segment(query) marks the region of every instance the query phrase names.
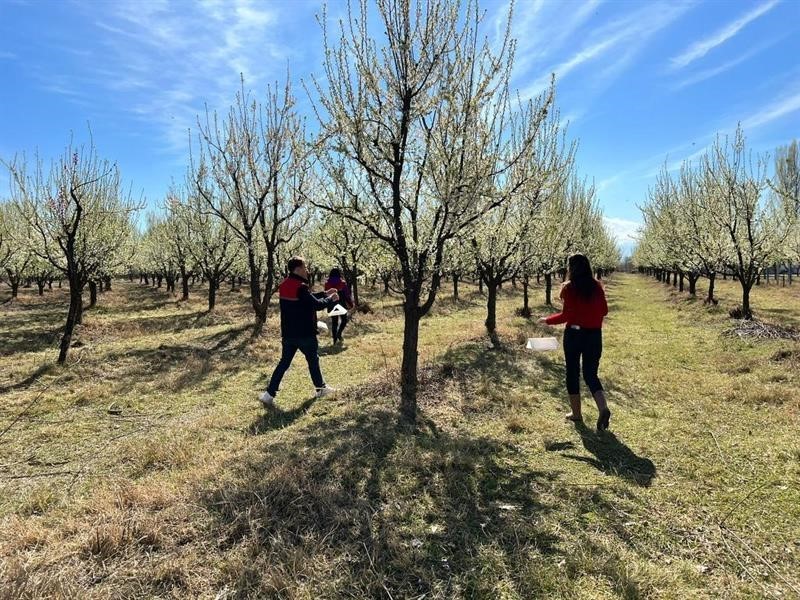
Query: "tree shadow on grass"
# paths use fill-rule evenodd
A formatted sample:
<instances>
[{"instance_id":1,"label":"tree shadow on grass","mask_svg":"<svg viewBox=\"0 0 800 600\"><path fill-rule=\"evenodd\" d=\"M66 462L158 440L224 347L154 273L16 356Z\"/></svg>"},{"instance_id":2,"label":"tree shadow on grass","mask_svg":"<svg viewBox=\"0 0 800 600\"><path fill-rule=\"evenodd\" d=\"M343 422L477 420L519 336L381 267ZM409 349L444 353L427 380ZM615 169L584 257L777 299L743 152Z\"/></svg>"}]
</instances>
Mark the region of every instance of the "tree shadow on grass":
<instances>
[{"instance_id":1,"label":"tree shadow on grass","mask_svg":"<svg viewBox=\"0 0 800 600\"><path fill-rule=\"evenodd\" d=\"M34 353L50 349L57 351L59 342L62 336L63 330L63 326L43 329L40 325L31 325L31 328L23 330L18 329L10 333L4 333L0 335L0 357L11 356L15 354Z\"/></svg>"},{"instance_id":2,"label":"tree shadow on grass","mask_svg":"<svg viewBox=\"0 0 800 600\"><path fill-rule=\"evenodd\" d=\"M656 474L656 467L650 459L636 455L625 443L619 440L613 432L609 431L598 433L590 429L582 422L576 422L575 428L579 435L585 449L591 453L595 458L568 454L564 454L567 458L588 463L605 474L617 476L645 487L649 486Z\"/></svg>"},{"instance_id":3,"label":"tree shadow on grass","mask_svg":"<svg viewBox=\"0 0 800 600\"><path fill-rule=\"evenodd\" d=\"M316 401L315 396L306 400L298 406L290 410L286 411L275 405L266 409L262 415L248 427L247 431L249 435L259 435L272 430L281 429L290 425L309 411Z\"/></svg>"},{"instance_id":4,"label":"tree shadow on grass","mask_svg":"<svg viewBox=\"0 0 800 600\"><path fill-rule=\"evenodd\" d=\"M209 377L237 372L245 367L246 360L245 351L250 339L246 333L253 327L249 323L200 338L193 343L181 344L164 344L154 347L124 350L103 355L101 361L113 371L115 380L123 390L135 384L152 381L164 381L168 376L170 382L169 389L176 392L186 388L198 386Z\"/></svg>"},{"instance_id":5,"label":"tree shadow on grass","mask_svg":"<svg viewBox=\"0 0 800 600\"><path fill-rule=\"evenodd\" d=\"M532 554L544 556L556 553L559 539L539 526L539 516L552 508L538 497L539 484L553 481L556 475L525 468L511 470L504 466L503 457L514 452L513 448L491 438L426 431L410 434L398 425L396 411L374 401L365 404L362 397L358 408L331 416L315 414L315 419L297 419L312 406L310 401L291 411L258 417L249 432L262 434L276 427L292 427L282 436L262 435L248 453L227 465L225 479L197 492L214 519L214 537L219 540L220 551L248 557L219 581L239 597L281 596L299 585L316 597L387 597L418 597L423 594L443 596L490 597L496 581L483 575L487 562L502 562L499 571L523 597L535 596L537 576Z\"/></svg>"},{"instance_id":6,"label":"tree shadow on grass","mask_svg":"<svg viewBox=\"0 0 800 600\"><path fill-rule=\"evenodd\" d=\"M484 386L488 385L499 394L505 389L510 389L518 385L523 378L530 377L530 373L519 366L519 353L516 349L505 346L501 349L490 349L485 346L486 339L450 348L437 359L438 373L431 374L427 368L421 371L421 380L432 376L436 379L455 381L463 397L467 398L474 395L473 386L482 379Z\"/></svg>"},{"instance_id":7,"label":"tree shadow on grass","mask_svg":"<svg viewBox=\"0 0 800 600\"><path fill-rule=\"evenodd\" d=\"M18 389L25 388L37 382L39 378L52 372L55 366L53 363L47 363L39 366L27 377L21 381L16 383L0 386L0 395Z\"/></svg>"}]
</instances>

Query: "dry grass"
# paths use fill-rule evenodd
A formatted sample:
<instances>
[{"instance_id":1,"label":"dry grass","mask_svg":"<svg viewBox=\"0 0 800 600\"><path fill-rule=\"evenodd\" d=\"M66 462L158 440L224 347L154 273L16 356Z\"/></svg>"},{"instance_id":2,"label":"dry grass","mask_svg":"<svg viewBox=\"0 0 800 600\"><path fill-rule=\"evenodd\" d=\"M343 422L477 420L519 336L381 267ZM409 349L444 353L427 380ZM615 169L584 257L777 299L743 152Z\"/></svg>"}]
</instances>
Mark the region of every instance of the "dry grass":
<instances>
[{"instance_id":1,"label":"dry grass","mask_svg":"<svg viewBox=\"0 0 800 600\"><path fill-rule=\"evenodd\" d=\"M0 598L68 597L485 598L710 598L792 597L800 586L800 447L796 440L800 403L797 341L725 338L727 304L735 302L735 287L721 281L719 307L709 309L643 277L619 275L608 286L611 308L601 373L614 411L611 434L563 424L563 368L559 354L529 354L520 349L525 338L545 330L515 314L521 297L505 289L499 306L503 350L488 350L482 329L483 299L467 285L458 304L445 296L421 327L420 431L412 435L397 427L397 376L402 325L396 297L368 296L374 313L358 315L346 331L344 350L323 345L322 367L328 381L344 389L337 401L315 401L301 357L287 375L275 410L265 414L254 401L277 357L276 320L270 320L263 337L251 341L246 297L223 291L216 313L205 314L202 289L186 304L158 290L119 281L86 316L69 368L53 366L65 291L38 298L25 289L19 302L0 308L0 431L14 424L0 440ZM754 291L754 311L788 327L800 322L799 288L761 287Z\"/></svg>"}]
</instances>

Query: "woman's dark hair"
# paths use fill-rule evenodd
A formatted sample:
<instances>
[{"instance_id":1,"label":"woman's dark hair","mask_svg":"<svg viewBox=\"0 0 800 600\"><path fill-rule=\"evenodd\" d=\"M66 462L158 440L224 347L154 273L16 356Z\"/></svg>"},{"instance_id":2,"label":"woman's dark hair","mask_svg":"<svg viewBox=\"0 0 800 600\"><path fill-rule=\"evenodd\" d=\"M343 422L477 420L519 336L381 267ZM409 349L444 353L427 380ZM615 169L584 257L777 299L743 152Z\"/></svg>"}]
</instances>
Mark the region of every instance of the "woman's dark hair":
<instances>
[{"instance_id":1,"label":"woman's dark hair","mask_svg":"<svg viewBox=\"0 0 800 600\"><path fill-rule=\"evenodd\" d=\"M343 277L339 268L332 268L329 274L328 279L337 278L341 279Z\"/></svg>"},{"instance_id":2,"label":"woman's dark hair","mask_svg":"<svg viewBox=\"0 0 800 600\"><path fill-rule=\"evenodd\" d=\"M597 283L593 276L592 269L588 258L584 254L577 253L570 256L568 260L568 279L570 283L575 289L578 296L587 300L593 296L597 287Z\"/></svg>"}]
</instances>

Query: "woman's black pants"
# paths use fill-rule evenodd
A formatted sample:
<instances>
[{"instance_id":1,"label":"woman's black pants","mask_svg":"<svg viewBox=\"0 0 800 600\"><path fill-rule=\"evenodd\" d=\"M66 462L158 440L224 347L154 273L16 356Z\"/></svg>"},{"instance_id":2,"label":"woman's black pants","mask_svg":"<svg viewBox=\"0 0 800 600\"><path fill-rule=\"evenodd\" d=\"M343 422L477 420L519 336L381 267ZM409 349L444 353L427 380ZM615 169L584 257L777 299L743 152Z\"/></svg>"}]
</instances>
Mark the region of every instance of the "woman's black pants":
<instances>
[{"instance_id":1,"label":"woman's black pants","mask_svg":"<svg viewBox=\"0 0 800 600\"><path fill-rule=\"evenodd\" d=\"M602 350L602 329L587 329L583 328L577 329L567 326L564 333L563 344L566 367L566 385L568 394L573 395L579 394L579 383L581 368L584 380L592 394L604 390L598 376L598 371Z\"/></svg>"}]
</instances>

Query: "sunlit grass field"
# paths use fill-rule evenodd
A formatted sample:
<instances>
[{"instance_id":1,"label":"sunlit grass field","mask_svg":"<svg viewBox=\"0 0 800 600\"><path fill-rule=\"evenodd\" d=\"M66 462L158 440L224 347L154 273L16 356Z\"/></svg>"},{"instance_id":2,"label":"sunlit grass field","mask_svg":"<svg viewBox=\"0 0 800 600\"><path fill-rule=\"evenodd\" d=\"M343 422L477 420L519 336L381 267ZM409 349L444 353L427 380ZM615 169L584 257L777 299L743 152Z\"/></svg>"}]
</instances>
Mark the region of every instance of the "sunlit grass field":
<instances>
[{"instance_id":1,"label":"sunlit grass field","mask_svg":"<svg viewBox=\"0 0 800 600\"><path fill-rule=\"evenodd\" d=\"M460 303L445 289L421 328L420 417L416 434L397 427L398 373L403 324L399 298L365 292L374 313L357 315L339 349L322 339L322 369L328 382L342 390L336 400L316 400L302 355L287 374L274 411L265 412L256 400L278 358L276 308L262 336L253 341L245 293L221 289L216 312L206 314L202 287L184 304L161 290L119 280L85 316L67 367L54 365L66 308L66 290L54 290L41 298L24 288L18 301L0 306L0 597L143 598L788 598L800 596L800 347L797 341L742 339L724 334L733 325L726 312L738 301L735 282L718 282L719 307L711 308L645 276L616 273L606 284L610 304L601 372L613 413L610 433L594 433L595 407L587 403L583 428L566 423L561 352L534 354L524 350L525 338L554 331L517 316L522 292L506 284L497 309L502 349L489 348L483 326L485 298L463 284ZM776 324L800 326L800 281L789 287L761 285L752 292L755 315ZM531 291L536 304L544 297L539 288Z\"/></svg>"}]
</instances>

